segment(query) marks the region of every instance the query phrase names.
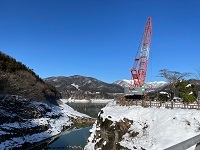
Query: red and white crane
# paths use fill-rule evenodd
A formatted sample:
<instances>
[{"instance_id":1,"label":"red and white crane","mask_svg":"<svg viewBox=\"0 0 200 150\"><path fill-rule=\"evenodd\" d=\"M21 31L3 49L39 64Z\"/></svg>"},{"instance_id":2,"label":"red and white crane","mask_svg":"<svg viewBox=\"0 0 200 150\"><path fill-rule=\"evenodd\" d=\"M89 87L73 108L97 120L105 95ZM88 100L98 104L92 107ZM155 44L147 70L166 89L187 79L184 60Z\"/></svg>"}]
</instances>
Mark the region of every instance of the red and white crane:
<instances>
[{"instance_id":1,"label":"red and white crane","mask_svg":"<svg viewBox=\"0 0 200 150\"><path fill-rule=\"evenodd\" d=\"M149 54L151 41L152 31L152 19L150 18L148 18L144 31L140 48L138 50L137 54L139 54L139 58L138 55L135 59L134 64L130 71L131 71L131 79L132 77L131 83L129 89L125 88L125 96L134 98L135 97L137 99L143 96L144 93L142 88L144 85L147 71Z\"/></svg>"}]
</instances>

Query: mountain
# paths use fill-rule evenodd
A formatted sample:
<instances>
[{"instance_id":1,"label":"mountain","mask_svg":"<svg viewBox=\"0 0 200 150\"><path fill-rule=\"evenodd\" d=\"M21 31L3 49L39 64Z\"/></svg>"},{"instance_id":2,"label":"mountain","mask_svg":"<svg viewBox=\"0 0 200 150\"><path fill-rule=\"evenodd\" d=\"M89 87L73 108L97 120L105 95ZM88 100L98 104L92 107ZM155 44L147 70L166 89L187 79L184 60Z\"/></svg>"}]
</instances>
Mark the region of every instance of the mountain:
<instances>
[{"instance_id":1,"label":"mountain","mask_svg":"<svg viewBox=\"0 0 200 150\"><path fill-rule=\"evenodd\" d=\"M149 90L150 91L157 91L161 89L167 85L167 82L163 81L156 81L152 82L147 82L145 83L145 87L148 93ZM118 80L113 83L119 85L121 85L119 86L125 87L129 86L131 84L132 80L128 80L124 79L125 80Z\"/></svg>"},{"instance_id":2,"label":"mountain","mask_svg":"<svg viewBox=\"0 0 200 150\"><path fill-rule=\"evenodd\" d=\"M108 98L113 98L116 93L123 93L124 89L120 86L115 84L109 84L99 80L91 77L87 77L78 75L73 75L75 76L64 77L66 76L51 77L44 79L45 82L50 84L56 87L59 92L61 92L62 96L63 97L67 98L84 99L103 98L107 99Z\"/></svg>"},{"instance_id":3,"label":"mountain","mask_svg":"<svg viewBox=\"0 0 200 150\"><path fill-rule=\"evenodd\" d=\"M172 92L172 85L164 81L156 81L152 82L147 82L145 83L146 93L148 97L152 98L156 98L160 92L166 92L170 94L172 99L172 97L180 97L181 93L182 90L183 92L184 86L183 88L182 86L180 90L180 84L179 85L179 89L177 86ZM192 85L192 89L190 89L189 93L194 93L194 96L197 97L200 90L200 80L196 79L191 79L187 80L180 81L183 82L183 81L187 82ZM123 87L128 86L131 84L131 80L118 80L113 83L119 85ZM178 85L177 83L176 86ZM184 93L186 92L185 90ZM183 83L182 85L184 85Z\"/></svg>"},{"instance_id":4,"label":"mountain","mask_svg":"<svg viewBox=\"0 0 200 150\"><path fill-rule=\"evenodd\" d=\"M0 51L0 94L6 94L22 96L23 97L29 99L46 100L46 99L53 101L61 97L61 95L56 89L56 88L51 85L46 83L37 75L33 72L33 70L27 67L23 64L22 63L17 61L12 57Z\"/></svg>"}]
</instances>

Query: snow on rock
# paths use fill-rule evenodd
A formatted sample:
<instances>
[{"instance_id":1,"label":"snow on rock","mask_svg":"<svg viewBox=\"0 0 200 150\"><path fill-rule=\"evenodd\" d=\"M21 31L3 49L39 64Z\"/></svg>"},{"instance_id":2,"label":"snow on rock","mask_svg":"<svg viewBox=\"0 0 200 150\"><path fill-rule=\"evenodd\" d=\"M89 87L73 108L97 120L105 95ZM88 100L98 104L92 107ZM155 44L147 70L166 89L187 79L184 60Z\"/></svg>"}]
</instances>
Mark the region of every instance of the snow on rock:
<instances>
[{"instance_id":1,"label":"snow on rock","mask_svg":"<svg viewBox=\"0 0 200 150\"><path fill-rule=\"evenodd\" d=\"M65 101L61 99L62 104L59 106L51 105L51 107L47 106L51 109L51 112L47 112L45 116L41 118L35 119L28 119L24 122L5 123L0 125L1 130L2 129L11 130L15 129L18 130L26 128L31 128L42 125L47 126L49 127L46 131L29 135L24 135L21 137L15 137L9 140L4 141L0 143L0 149L5 149L9 148L10 149L18 147L21 147L25 142L34 143L47 139L56 135L57 135L62 132L64 127L69 127L74 123L68 118L71 117L76 118L77 116L80 117L90 117L84 114L78 112L66 104L66 101ZM8 134L8 132L6 132L0 131L0 136L2 136L6 134ZM51 116L60 116L55 118ZM34 103L35 102L31 103L34 104Z\"/></svg>"},{"instance_id":2,"label":"snow on rock","mask_svg":"<svg viewBox=\"0 0 200 150\"><path fill-rule=\"evenodd\" d=\"M102 124L107 120L114 122L108 128L114 127L116 123L124 120L125 118L132 121L132 123L129 122L130 127L127 132L122 136L122 140L117 142L123 147L129 149L142 149L142 148L150 150L162 150L171 146L178 143L200 134L200 110L176 109L154 108L145 108L138 106L120 106L110 102L107 106L102 109L100 115L99 113L98 121L94 124L92 129L90 130L91 134L85 147L85 150L91 150L96 149L95 144L97 145L98 141L103 141L106 146L108 144L105 139L100 139L104 136L96 135L97 131L100 130L101 125L99 120L102 120ZM188 149L194 149L194 145L193 147Z\"/></svg>"}]
</instances>

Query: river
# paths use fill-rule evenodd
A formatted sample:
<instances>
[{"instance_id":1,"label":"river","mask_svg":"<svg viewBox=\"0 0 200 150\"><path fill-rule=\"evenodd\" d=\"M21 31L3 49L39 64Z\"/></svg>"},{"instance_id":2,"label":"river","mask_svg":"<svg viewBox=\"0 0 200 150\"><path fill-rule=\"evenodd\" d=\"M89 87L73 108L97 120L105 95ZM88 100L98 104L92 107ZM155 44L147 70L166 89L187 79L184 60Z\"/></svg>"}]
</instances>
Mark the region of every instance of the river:
<instances>
[{"instance_id":1,"label":"river","mask_svg":"<svg viewBox=\"0 0 200 150\"><path fill-rule=\"evenodd\" d=\"M76 150L68 147L71 146L79 146L83 147L86 145L87 141L88 138L90 134L89 131L92 127L90 126L91 127L87 127L75 130L74 129L72 130L67 131L61 134L61 136L60 136L48 145L48 148L49 150L54 149L54 150L59 149L72 150ZM74 109L80 112L88 115L95 118L97 117L99 112L106 104L104 103L68 103L68 105L72 107Z\"/></svg>"}]
</instances>

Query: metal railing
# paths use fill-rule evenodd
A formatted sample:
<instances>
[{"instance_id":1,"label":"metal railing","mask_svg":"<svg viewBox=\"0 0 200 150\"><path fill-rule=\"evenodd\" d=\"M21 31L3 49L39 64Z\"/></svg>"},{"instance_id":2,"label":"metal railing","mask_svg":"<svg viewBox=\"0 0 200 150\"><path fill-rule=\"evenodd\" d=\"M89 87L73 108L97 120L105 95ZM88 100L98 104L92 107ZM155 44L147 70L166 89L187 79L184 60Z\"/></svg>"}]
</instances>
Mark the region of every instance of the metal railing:
<instances>
[{"instance_id":1,"label":"metal railing","mask_svg":"<svg viewBox=\"0 0 200 150\"><path fill-rule=\"evenodd\" d=\"M200 103L193 103L189 104L191 103L174 102L173 101L167 102L158 101L144 100L133 100L135 101L131 100L116 100L118 104L123 105L129 105L127 106L133 105L147 107L162 107L174 109L173 108L189 109L196 109L200 110Z\"/></svg>"},{"instance_id":2,"label":"metal railing","mask_svg":"<svg viewBox=\"0 0 200 150\"><path fill-rule=\"evenodd\" d=\"M198 136L195 136L189 139L179 143L168 148L164 149L165 150L185 150L195 145L196 145L195 149L193 150L200 150L200 135L196 135Z\"/></svg>"}]
</instances>

